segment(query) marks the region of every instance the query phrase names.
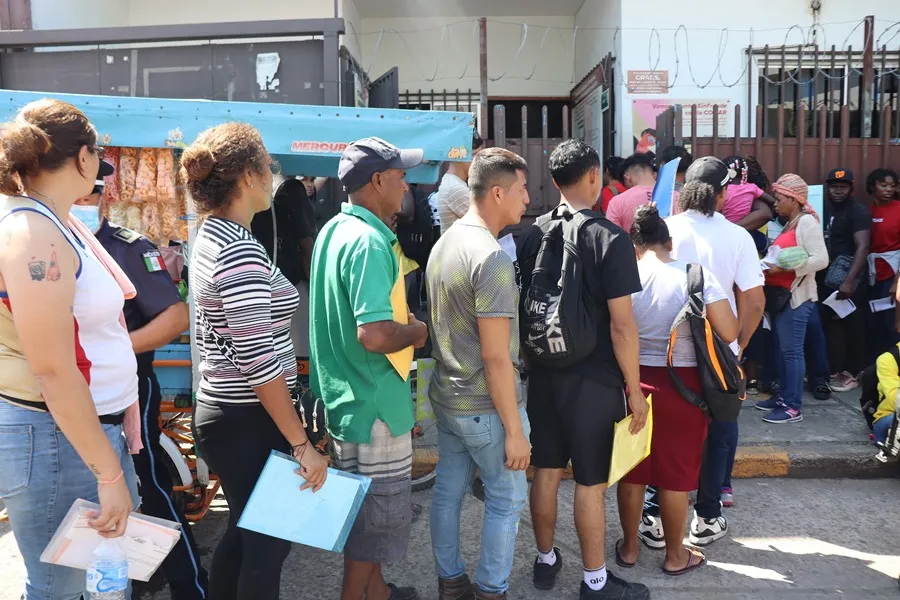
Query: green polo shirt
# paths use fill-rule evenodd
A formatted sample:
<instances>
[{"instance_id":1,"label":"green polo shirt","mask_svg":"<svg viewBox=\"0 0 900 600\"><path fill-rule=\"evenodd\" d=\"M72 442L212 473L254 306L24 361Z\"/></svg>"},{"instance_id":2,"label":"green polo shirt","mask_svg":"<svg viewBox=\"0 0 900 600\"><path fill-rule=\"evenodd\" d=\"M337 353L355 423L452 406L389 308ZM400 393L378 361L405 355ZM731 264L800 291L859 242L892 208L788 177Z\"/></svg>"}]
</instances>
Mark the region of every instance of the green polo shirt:
<instances>
[{"instance_id":1,"label":"green polo shirt","mask_svg":"<svg viewBox=\"0 0 900 600\"><path fill-rule=\"evenodd\" d=\"M398 260L392 247L397 237L380 219L364 208L344 202L339 214L330 220L318 235L314 246L310 282L310 388L325 404L327 425L330 435L339 440L354 443L370 443L372 426L377 418L385 422L395 437L410 432L415 422L409 381L402 380L385 355L368 352L357 340L357 327L370 323L394 319L390 296L398 274Z\"/></svg>"}]
</instances>

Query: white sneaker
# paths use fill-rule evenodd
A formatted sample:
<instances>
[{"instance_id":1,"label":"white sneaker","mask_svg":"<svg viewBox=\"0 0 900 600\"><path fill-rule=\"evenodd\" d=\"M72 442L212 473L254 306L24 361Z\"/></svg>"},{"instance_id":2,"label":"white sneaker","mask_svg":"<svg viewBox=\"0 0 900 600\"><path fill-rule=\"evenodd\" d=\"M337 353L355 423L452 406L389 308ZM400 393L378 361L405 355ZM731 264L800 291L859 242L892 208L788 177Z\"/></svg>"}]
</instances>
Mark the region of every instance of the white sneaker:
<instances>
[{"instance_id":1,"label":"white sneaker","mask_svg":"<svg viewBox=\"0 0 900 600\"><path fill-rule=\"evenodd\" d=\"M640 539L648 548L655 549L664 549L666 545L664 536L664 532L661 519L643 514L638 533Z\"/></svg>"},{"instance_id":2,"label":"white sneaker","mask_svg":"<svg viewBox=\"0 0 900 600\"><path fill-rule=\"evenodd\" d=\"M690 527L689 540L694 545L703 547L711 544L726 535L728 530L727 521L724 517L720 517L713 519L704 519L695 513L695 515Z\"/></svg>"}]
</instances>

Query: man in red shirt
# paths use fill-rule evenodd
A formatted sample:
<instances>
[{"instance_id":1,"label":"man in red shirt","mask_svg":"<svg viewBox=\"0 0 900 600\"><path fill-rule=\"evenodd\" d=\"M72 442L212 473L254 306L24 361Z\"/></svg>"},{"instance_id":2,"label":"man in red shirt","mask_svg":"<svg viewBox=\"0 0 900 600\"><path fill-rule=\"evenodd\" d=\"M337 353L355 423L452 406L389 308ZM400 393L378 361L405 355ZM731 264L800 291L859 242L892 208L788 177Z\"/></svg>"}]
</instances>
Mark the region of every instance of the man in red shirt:
<instances>
[{"instance_id":1,"label":"man in red shirt","mask_svg":"<svg viewBox=\"0 0 900 600\"><path fill-rule=\"evenodd\" d=\"M600 199L600 209L605 216L612 199L619 194L627 190L622 182L623 176L621 172L624 162L623 158L616 156L611 156L606 159L604 175L604 186L601 192Z\"/></svg>"},{"instance_id":2,"label":"man in red shirt","mask_svg":"<svg viewBox=\"0 0 900 600\"><path fill-rule=\"evenodd\" d=\"M879 168L870 173L867 179L867 191L872 197L872 239L870 253L868 258L869 276L869 301L895 297L898 274L900 270L900 200L895 199L895 191L900 179L895 171ZM884 310L870 314L869 331L869 341L870 358L872 362L881 354L900 341L895 322L895 310Z\"/></svg>"}]
</instances>

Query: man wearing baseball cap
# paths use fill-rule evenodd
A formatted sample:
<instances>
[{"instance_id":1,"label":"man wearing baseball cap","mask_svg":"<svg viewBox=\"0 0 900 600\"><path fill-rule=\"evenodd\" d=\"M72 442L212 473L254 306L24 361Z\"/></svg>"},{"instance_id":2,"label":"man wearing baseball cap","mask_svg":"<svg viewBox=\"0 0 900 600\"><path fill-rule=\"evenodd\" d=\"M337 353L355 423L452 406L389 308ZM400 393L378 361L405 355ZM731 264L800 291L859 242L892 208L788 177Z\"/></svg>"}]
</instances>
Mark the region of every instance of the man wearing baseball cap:
<instances>
[{"instance_id":1,"label":"man wearing baseball cap","mask_svg":"<svg viewBox=\"0 0 900 600\"><path fill-rule=\"evenodd\" d=\"M685 184L678 199L680 213L666 220L673 243L672 257L684 262L696 263L711 271L724 290L741 325L737 341L731 346L734 353L740 355L760 323L765 306L764 279L755 243L747 230L729 221L719 212L726 201L728 184L735 176L735 172L719 159L705 156L692 163L685 176ZM694 517L690 527L689 538L694 545L706 546L727 534L727 523L721 512L720 497L724 483L730 480L730 469L733 464L738 438L737 424L712 421L709 426L706 449Z\"/></svg>"},{"instance_id":2,"label":"man wearing baseball cap","mask_svg":"<svg viewBox=\"0 0 900 600\"><path fill-rule=\"evenodd\" d=\"M326 407L328 431L332 439L335 467L372 478L372 483L345 545L342 600L417 600L415 588L399 588L384 581L380 564L404 559L407 551L411 522L411 431L415 423L409 380L399 373L387 356L411 346L422 347L428 337L427 326L409 313L407 323L395 322L390 293L398 280L398 258L392 246L398 241L388 225L399 210L408 187L404 179L406 170L418 166L423 161L423 150L401 150L379 138L367 138L348 145L341 157L337 174L349 198L339 213L324 226L314 245L310 281L310 321L311 389Z\"/></svg>"},{"instance_id":3,"label":"man wearing baseball cap","mask_svg":"<svg viewBox=\"0 0 900 600\"><path fill-rule=\"evenodd\" d=\"M829 202L826 208L825 234L830 263L824 272L825 298L837 290L839 299L851 298L859 306L864 306L866 299L866 286L860 283L867 271L867 257L870 248L872 228L872 216L868 208L856 201L853 195L854 187L854 176L850 169L838 169L830 171L826 180ZM823 319L826 332L829 363L832 371L830 387L835 392L849 391L859 386L854 375L865 369L868 353L865 339L866 329L864 311L858 310L841 319L829 309L823 309Z\"/></svg>"}]
</instances>

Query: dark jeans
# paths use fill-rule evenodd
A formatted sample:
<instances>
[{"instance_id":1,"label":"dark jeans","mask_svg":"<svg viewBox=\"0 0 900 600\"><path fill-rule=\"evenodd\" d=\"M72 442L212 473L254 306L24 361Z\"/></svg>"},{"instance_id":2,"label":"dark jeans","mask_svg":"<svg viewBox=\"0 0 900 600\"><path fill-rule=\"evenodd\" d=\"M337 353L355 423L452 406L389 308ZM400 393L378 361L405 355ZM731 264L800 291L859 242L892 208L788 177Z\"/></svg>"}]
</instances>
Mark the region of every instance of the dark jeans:
<instances>
[{"instance_id":1,"label":"dark jeans","mask_svg":"<svg viewBox=\"0 0 900 600\"><path fill-rule=\"evenodd\" d=\"M237 524L260 474L272 450L290 453L290 447L265 409L261 404L222 406L197 402L194 413L194 434L198 450L212 471L218 475L229 506L229 522L212 559L208 600L278 600L282 566L291 549L290 542L248 530L238 528Z\"/></svg>"},{"instance_id":2,"label":"dark jeans","mask_svg":"<svg viewBox=\"0 0 900 600\"><path fill-rule=\"evenodd\" d=\"M820 308L827 339L829 364L833 373L839 373L846 371L855 377L869 364L867 360L866 327L867 315L869 311L867 301L867 289L865 284L860 284L852 299L858 309L843 319L838 318L832 310L824 305Z\"/></svg>"},{"instance_id":3,"label":"dark jeans","mask_svg":"<svg viewBox=\"0 0 900 600\"><path fill-rule=\"evenodd\" d=\"M158 381L152 371L148 373L139 373L139 404L142 422L141 432L144 449L133 458L136 473L140 482L141 510L143 514L181 523L181 538L163 562L161 568L168 582L173 600L192 600L205 598L208 586L208 575L202 566L190 524L174 505L171 495L173 483L166 465L166 459L160 443L159 417L161 397Z\"/></svg>"},{"instance_id":4,"label":"dark jeans","mask_svg":"<svg viewBox=\"0 0 900 600\"><path fill-rule=\"evenodd\" d=\"M731 477L738 440L739 431L737 422L729 423L712 421L709 426L695 509L699 517L706 519L714 519L721 516L720 496L723 487L731 487Z\"/></svg>"},{"instance_id":5,"label":"dark jeans","mask_svg":"<svg viewBox=\"0 0 900 600\"><path fill-rule=\"evenodd\" d=\"M875 313L870 312L868 322L869 359L868 364L873 364L879 355L885 352L900 341L900 334L896 331L895 318L895 310L891 309ZM891 278L869 287L868 300L876 300L891 296L890 289L893 283Z\"/></svg>"},{"instance_id":6,"label":"dark jeans","mask_svg":"<svg viewBox=\"0 0 900 600\"><path fill-rule=\"evenodd\" d=\"M827 350L828 347L819 306L814 303L807 323L805 345L806 365L810 388L828 384L830 380L830 363Z\"/></svg>"}]
</instances>

